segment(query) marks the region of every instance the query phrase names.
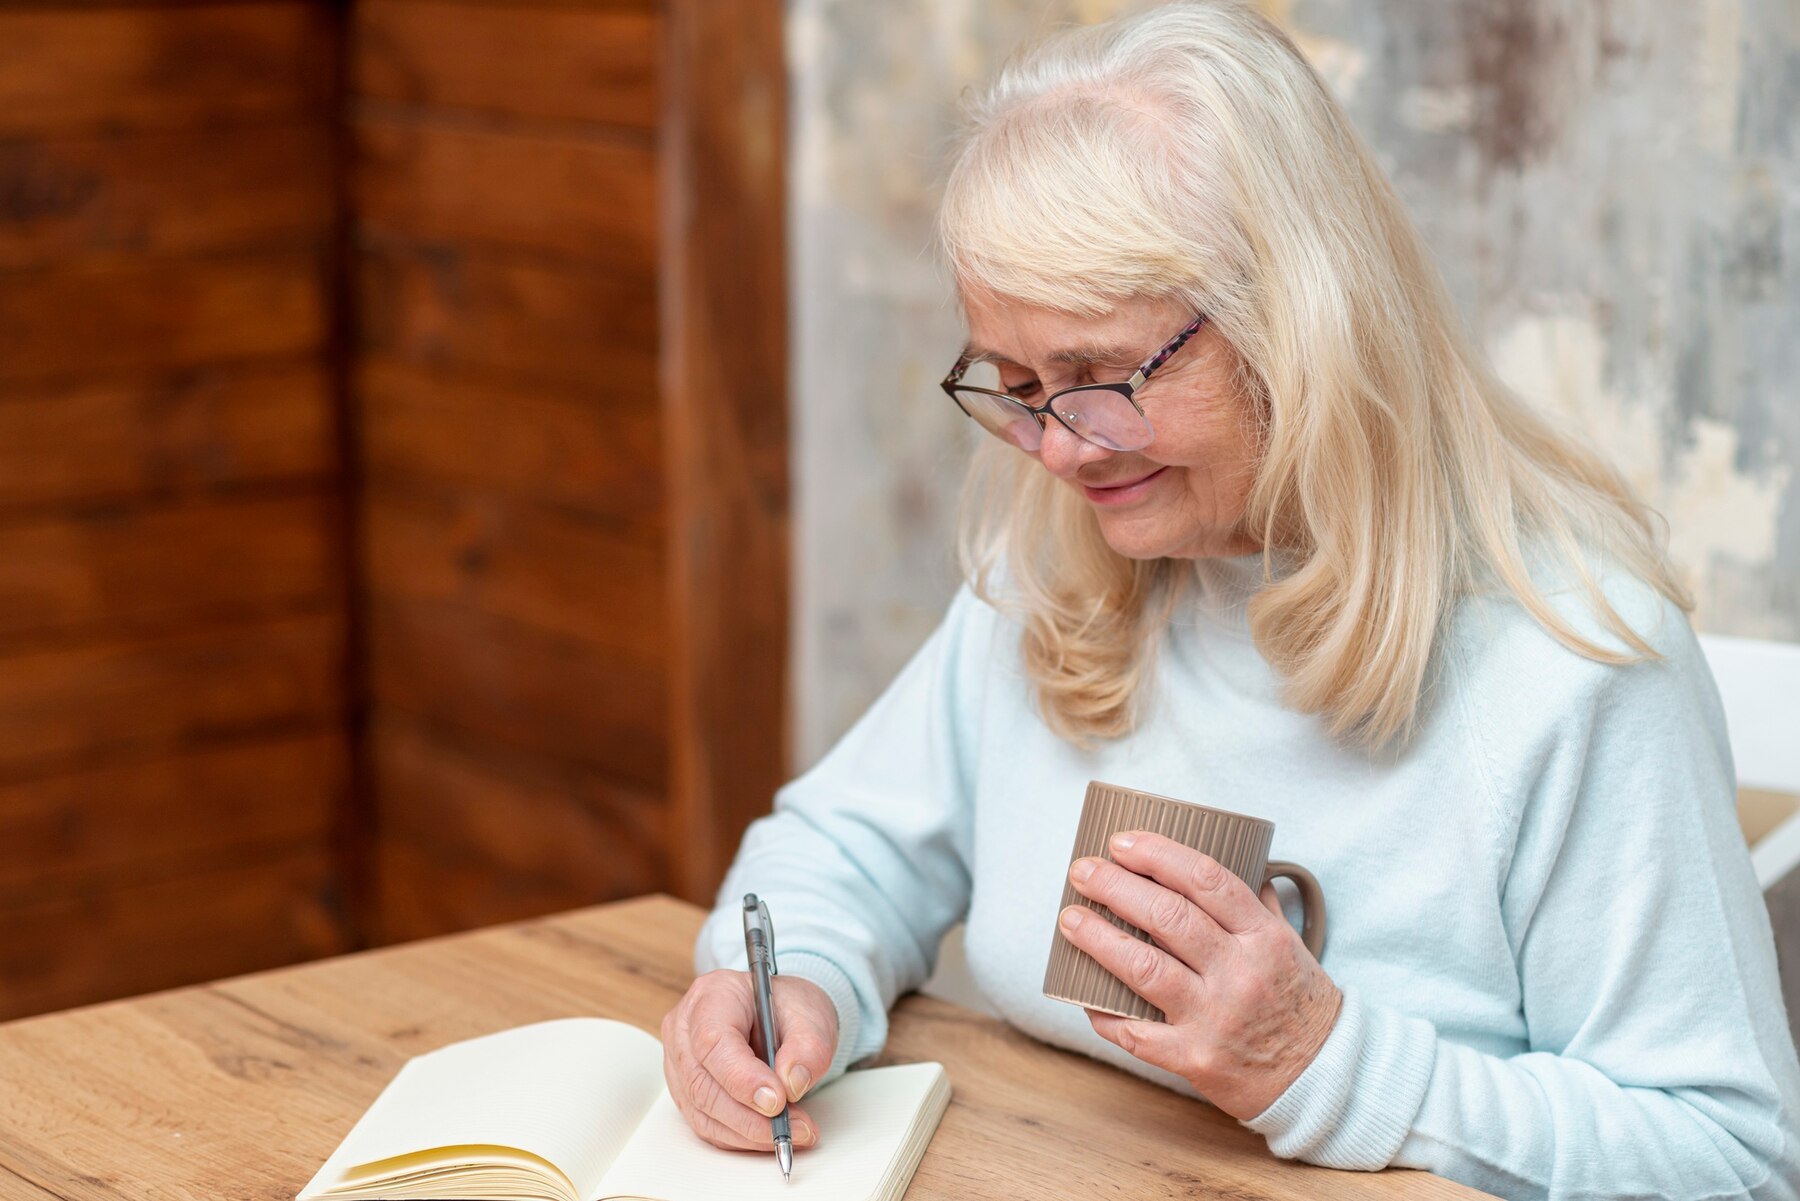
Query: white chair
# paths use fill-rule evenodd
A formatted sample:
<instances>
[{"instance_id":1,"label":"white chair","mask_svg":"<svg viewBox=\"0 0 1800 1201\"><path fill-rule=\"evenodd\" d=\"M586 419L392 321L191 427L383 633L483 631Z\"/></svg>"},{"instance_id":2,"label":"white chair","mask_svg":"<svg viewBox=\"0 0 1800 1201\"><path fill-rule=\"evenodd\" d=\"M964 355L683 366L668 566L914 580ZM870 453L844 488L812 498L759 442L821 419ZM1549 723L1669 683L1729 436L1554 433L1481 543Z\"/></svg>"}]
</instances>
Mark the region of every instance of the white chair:
<instances>
[{"instance_id":1,"label":"white chair","mask_svg":"<svg viewBox=\"0 0 1800 1201\"><path fill-rule=\"evenodd\" d=\"M1800 865L1800 645L1716 635L1701 635L1700 641L1719 688L1726 715L1738 775L1740 817L1749 843L1758 880L1765 892Z\"/></svg>"}]
</instances>

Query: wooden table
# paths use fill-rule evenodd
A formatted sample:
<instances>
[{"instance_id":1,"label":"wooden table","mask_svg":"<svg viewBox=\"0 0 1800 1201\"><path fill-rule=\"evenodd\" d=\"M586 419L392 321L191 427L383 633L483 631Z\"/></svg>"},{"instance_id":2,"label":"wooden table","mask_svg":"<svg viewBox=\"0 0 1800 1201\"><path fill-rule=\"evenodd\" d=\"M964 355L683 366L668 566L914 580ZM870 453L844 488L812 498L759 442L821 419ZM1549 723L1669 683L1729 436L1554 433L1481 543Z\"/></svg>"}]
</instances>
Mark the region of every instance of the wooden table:
<instances>
[{"instance_id":1,"label":"wooden table","mask_svg":"<svg viewBox=\"0 0 1800 1201\"><path fill-rule=\"evenodd\" d=\"M666 897L651 897L368 951L201 985L0 1024L0 1198L10 1201L291 1199L407 1058L456 1040L546 1018L588 1014L623 1019L652 1031L692 978L690 951L703 911ZM909 1191L908 1198L1235 1198L1468 1198L1486 1195L1418 1172L1346 1173L1276 1160L1261 1139L1218 1111L1082 1057L1044 1046L989 1017L917 994L896 1006L884 1062L936 1059L948 1066L955 1097Z\"/></svg>"}]
</instances>

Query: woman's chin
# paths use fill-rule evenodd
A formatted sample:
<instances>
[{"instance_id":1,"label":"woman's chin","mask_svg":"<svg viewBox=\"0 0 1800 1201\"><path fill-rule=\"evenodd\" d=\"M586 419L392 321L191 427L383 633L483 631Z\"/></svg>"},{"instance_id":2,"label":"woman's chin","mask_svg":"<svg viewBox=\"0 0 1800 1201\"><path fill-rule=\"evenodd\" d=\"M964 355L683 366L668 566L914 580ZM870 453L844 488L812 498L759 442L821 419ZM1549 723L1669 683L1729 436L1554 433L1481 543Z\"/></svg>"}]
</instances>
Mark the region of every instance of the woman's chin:
<instances>
[{"instance_id":1,"label":"woman's chin","mask_svg":"<svg viewBox=\"0 0 1800 1201\"><path fill-rule=\"evenodd\" d=\"M1122 516L1112 517L1101 515L1099 522L1101 532L1111 549L1122 556L1137 560L1146 560L1167 557L1178 552L1183 542L1190 540L1161 527L1161 523Z\"/></svg>"}]
</instances>

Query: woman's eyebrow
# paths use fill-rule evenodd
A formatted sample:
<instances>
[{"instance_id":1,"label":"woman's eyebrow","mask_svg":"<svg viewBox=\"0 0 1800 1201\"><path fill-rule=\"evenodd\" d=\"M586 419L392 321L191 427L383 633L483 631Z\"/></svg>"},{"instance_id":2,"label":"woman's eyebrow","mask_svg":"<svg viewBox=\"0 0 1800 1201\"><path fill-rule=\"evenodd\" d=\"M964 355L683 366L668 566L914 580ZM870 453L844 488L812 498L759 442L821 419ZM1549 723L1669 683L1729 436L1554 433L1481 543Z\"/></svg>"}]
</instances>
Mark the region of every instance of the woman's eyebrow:
<instances>
[{"instance_id":1,"label":"woman's eyebrow","mask_svg":"<svg viewBox=\"0 0 1800 1201\"><path fill-rule=\"evenodd\" d=\"M1148 355L1149 351L1129 346L1098 344L1070 346L1053 352L1044 357L1046 362L1058 364L1083 366L1100 365L1135 365ZM969 344L964 349L971 362L1002 360L1011 363L1017 362L1008 355Z\"/></svg>"}]
</instances>

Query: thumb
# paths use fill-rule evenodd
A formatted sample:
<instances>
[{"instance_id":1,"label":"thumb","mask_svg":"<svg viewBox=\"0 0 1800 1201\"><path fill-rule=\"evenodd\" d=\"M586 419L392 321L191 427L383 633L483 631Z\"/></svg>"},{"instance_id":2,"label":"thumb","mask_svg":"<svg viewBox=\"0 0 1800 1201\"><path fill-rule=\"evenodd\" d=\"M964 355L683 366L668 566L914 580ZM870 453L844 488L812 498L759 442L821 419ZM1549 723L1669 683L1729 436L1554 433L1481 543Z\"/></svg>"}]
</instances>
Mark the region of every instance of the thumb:
<instances>
[{"instance_id":1,"label":"thumb","mask_svg":"<svg viewBox=\"0 0 1800 1201\"><path fill-rule=\"evenodd\" d=\"M794 977L788 977L794 984L775 998L776 1020L781 1034L774 1069L786 1086L789 1101L798 1101L828 1070L836 1050L837 1036L837 1016L834 1004L817 984Z\"/></svg>"},{"instance_id":2,"label":"thumb","mask_svg":"<svg viewBox=\"0 0 1800 1201\"><path fill-rule=\"evenodd\" d=\"M1282 919L1285 923L1286 919L1276 888L1272 882L1267 882L1262 887L1260 894L1261 901L1276 917Z\"/></svg>"}]
</instances>

